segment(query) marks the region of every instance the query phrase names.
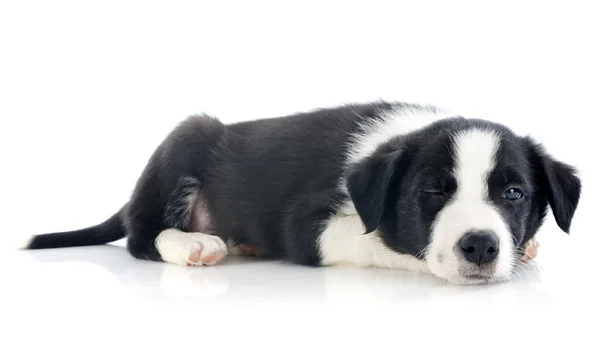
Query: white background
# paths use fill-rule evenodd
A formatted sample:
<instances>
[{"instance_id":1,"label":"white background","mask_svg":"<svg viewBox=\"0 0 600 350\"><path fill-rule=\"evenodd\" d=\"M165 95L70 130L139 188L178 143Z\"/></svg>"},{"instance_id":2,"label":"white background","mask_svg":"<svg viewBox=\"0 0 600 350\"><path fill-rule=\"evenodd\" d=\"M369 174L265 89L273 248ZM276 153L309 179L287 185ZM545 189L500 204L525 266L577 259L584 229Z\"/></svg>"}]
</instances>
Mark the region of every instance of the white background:
<instances>
[{"instance_id":1,"label":"white background","mask_svg":"<svg viewBox=\"0 0 600 350\"><path fill-rule=\"evenodd\" d=\"M584 342L597 330L597 320L584 320L597 309L596 254L600 236L597 226L598 131L600 60L598 49L599 13L594 2L471 1L357 2L161 1L19 1L0 1L0 212L3 238L12 241L34 233L81 228L104 220L125 202L148 157L170 129L188 115L205 112L229 122L274 116L343 103L381 99L433 103L472 116L500 121L543 142L554 156L580 168L585 190L569 237L558 230L551 215L541 234L540 271L511 284L484 288L458 289L387 272L336 272L326 278L313 271L267 263L227 265L212 272L188 272L130 260L121 247L28 253L3 252L2 310L0 320L8 334L0 337L0 344L18 339L24 344L91 346L124 344L196 348L233 346L236 341L250 347L332 344L358 346L413 347L458 340L457 344L487 347L500 344Z\"/></svg>"}]
</instances>

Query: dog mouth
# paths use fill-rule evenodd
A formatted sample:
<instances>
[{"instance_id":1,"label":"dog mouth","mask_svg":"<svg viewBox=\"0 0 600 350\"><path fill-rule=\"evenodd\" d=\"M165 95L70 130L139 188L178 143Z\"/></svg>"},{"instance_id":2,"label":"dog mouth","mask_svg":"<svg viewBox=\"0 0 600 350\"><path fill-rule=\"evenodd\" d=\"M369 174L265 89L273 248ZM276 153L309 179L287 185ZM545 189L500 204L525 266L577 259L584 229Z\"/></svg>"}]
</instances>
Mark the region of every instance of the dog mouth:
<instances>
[{"instance_id":1,"label":"dog mouth","mask_svg":"<svg viewBox=\"0 0 600 350\"><path fill-rule=\"evenodd\" d=\"M495 272L496 268L495 264L487 264L480 266L470 266L473 264L469 264L469 266L464 266L460 269L459 276L471 282L484 282L491 281L495 279Z\"/></svg>"},{"instance_id":2,"label":"dog mouth","mask_svg":"<svg viewBox=\"0 0 600 350\"><path fill-rule=\"evenodd\" d=\"M484 281L490 280L494 278L492 275L482 274L477 273L475 274L470 274L462 276L468 280L472 280L477 281L477 280Z\"/></svg>"},{"instance_id":3,"label":"dog mouth","mask_svg":"<svg viewBox=\"0 0 600 350\"><path fill-rule=\"evenodd\" d=\"M501 278L490 274L475 273L471 274L462 274L452 277L444 278L449 282L453 284L462 285L479 285L492 284L504 280Z\"/></svg>"}]
</instances>

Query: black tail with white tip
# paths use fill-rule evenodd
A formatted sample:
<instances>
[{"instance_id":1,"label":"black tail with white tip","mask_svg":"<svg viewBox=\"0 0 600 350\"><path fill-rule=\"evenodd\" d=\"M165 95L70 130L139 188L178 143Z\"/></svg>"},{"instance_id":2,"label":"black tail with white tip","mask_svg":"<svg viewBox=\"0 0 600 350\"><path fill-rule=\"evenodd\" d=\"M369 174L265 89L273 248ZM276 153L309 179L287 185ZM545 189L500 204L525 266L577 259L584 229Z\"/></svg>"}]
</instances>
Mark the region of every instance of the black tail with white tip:
<instances>
[{"instance_id":1,"label":"black tail with white tip","mask_svg":"<svg viewBox=\"0 0 600 350\"><path fill-rule=\"evenodd\" d=\"M120 211L101 224L78 230L72 231L50 233L33 236L21 249L40 249L55 248L85 246L100 245L112 242L120 239L126 237L126 231L123 224Z\"/></svg>"}]
</instances>

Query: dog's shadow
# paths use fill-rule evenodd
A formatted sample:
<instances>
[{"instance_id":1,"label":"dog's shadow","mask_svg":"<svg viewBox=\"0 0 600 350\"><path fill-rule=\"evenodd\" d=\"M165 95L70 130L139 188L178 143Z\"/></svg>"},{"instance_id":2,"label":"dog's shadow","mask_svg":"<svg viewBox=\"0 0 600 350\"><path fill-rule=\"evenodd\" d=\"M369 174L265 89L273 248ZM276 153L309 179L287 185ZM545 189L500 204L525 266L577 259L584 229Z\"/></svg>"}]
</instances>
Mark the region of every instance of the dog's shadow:
<instances>
[{"instance_id":1,"label":"dog's shadow","mask_svg":"<svg viewBox=\"0 0 600 350\"><path fill-rule=\"evenodd\" d=\"M271 301L277 299L300 301L338 301L342 302L369 301L388 301L408 298L425 300L436 296L452 294L456 292L465 293L465 288L474 291L484 288L507 288L502 286L452 286L434 277L409 271L372 268L365 269L348 267L327 267L315 268L295 265L275 260L247 257L231 256L217 266L191 267L134 259L123 247L115 245L24 251L33 260L41 263L72 262L91 264L103 268L121 284L136 293L138 297L156 299L172 298L179 299L185 298L219 300L230 302L239 301ZM537 274L534 268L518 277L518 282L534 279Z\"/></svg>"}]
</instances>

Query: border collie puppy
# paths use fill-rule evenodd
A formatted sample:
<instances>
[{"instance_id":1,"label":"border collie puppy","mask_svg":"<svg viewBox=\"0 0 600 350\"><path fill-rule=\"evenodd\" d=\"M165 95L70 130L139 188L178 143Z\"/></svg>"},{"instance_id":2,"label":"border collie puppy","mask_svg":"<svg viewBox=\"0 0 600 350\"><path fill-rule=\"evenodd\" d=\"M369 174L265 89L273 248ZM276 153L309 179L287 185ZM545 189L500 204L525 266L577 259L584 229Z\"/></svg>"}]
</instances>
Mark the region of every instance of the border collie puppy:
<instances>
[{"instance_id":1,"label":"border collie puppy","mask_svg":"<svg viewBox=\"0 0 600 350\"><path fill-rule=\"evenodd\" d=\"M157 148L140 177L129 201L107 221L85 229L34 236L25 245L26 250L103 244L126 237L128 250L136 258L182 265L213 265L223 260L228 253L280 258L294 263L314 266L347 265L406 269L431 273L452 283L471 284L500 281L509 278L540 227L550 206L559 228L568 233L580 197L581 183L575 168L556 160L531 138L518 136L502 124L454 115L435 107L398 103L377 102L322 109L281 117L225 125L209 115L193 116L182 122Z\"/></svg>"}]
</instances>

